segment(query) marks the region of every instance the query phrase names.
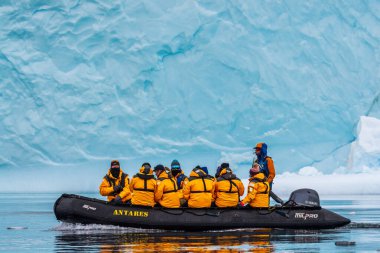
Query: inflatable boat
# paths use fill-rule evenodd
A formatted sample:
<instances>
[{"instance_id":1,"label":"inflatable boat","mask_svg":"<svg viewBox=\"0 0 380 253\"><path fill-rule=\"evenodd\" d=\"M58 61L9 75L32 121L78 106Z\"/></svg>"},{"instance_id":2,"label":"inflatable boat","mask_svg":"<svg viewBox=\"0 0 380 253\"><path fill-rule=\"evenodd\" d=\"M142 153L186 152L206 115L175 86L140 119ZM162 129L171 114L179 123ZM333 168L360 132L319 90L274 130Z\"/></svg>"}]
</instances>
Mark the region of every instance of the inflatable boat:
<instances>
[{"instance_id":1,"label":"inflatable boat","mask_svg":"<svg viewBox=\"0 0 380 253\"><path fill-rule=\"evenodd\" d=\"M172 209L157 207L130 206L121 204L117 205L112 203L96 199L70 194L63 194L56 202L54 206L54 211L57 219L64 222L72 223L93 224L114 225L126 227L153 229L196 231L219 230L242 228L284 228L307 229L324 229L340 227L350 223L350 220L338 214L320 207L318 194L314 191L310 189L301 189L292 193L290 199L285 203L267 208L252 208L248 207L196 209L192 208L178 208Z\"/></svg>"}]
</instances>

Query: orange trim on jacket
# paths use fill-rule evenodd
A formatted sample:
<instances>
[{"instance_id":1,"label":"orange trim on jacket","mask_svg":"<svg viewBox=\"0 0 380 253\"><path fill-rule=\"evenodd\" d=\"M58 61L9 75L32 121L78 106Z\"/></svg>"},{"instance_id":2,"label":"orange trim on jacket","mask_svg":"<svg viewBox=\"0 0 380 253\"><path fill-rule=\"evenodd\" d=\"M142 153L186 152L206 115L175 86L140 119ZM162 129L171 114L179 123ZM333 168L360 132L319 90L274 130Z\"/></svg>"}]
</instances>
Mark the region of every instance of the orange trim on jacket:
<instances>
[{"instance_id":1,"label":"orange trim on jacket","mask_svg":"<svg viewBox=\"0 0 380 253\"><path fill-rule=\"evenodd\" d=\"M267 164L269 173L267 181L269 182L267 183L272 183L275 177L275 170L274 163L271 157L267 157L266 160L267 158Z\"/></svg>"}]
</instances>

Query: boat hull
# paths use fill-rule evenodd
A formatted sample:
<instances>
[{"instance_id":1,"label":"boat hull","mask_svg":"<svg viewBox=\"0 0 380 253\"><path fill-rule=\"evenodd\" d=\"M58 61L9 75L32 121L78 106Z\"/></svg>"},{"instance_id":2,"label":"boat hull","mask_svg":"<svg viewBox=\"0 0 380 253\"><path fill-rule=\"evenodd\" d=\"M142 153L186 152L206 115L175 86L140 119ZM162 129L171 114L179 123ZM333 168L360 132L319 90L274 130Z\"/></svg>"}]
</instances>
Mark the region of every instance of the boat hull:
<instances>
[{"instance_id":1,"label":"boat hull","mask_svg":"<svg viewBox=\"0 0 380 253\"><path fill-rule=\"evenodd\" d=\"M307 229L322 229L339 227L350 223L350 220L328 210L321 208L295 207L257 208L214 208L204 209L182 208L170 209L155 207L155 208L135 206L117 205L111 204L105 201L74 195L64 194L55 202L54 211L58 220L71 223L93 224L114 225L126 227L155 229L197 231L214 230L220 230L242 228L284 228Z\"/></svg>"}]
</instances>

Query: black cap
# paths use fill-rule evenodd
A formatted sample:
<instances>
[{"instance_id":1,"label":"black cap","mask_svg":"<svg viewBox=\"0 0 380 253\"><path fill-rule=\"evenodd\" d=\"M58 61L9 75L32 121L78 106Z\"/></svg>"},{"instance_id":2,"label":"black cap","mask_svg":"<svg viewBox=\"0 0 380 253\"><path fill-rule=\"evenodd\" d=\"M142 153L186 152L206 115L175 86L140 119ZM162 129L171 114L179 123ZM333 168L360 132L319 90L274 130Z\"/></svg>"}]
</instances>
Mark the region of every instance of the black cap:
<instances>
[{"instance_id":1,"label":"black cap","mask_svg":"<svg viewBox=\"0 0 380 253\"><path fill-rule=\"evenodd\" d=\"M111 167L116 165L120 166L120 164L118 160L112 160L111 163Z\"/></svg>"},{"instance_id":2,"label":"black cap","mask_svg":"<svg viewBox=\"0 0 380 253\"><path fill-rule=\"evenodd\" d=\"M222 169L227 168L229 168L229 163L222 163L221 166Z\"/></svg>"},{"instance_id":3,"label":"black cap","mask_svg":"<svg viewBox=\"0 0 380 253\"><path fill-rule=\"evenodd\" d=\"M153 171L162 171L160 170L164 171L165 169L166 168L162 165L160 164L156 166L155 166Z\"/></svg>"}]
</instances>

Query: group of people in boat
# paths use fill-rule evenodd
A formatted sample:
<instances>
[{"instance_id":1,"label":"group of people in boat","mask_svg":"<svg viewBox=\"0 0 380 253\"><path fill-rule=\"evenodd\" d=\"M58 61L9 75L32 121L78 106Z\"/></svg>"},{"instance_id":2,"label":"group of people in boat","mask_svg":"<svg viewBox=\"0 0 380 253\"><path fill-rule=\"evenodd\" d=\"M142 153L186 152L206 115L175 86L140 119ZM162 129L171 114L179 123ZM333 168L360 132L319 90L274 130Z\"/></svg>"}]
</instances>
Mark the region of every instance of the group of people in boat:
<instances>
[{"instance_id":1,"label":"group of people in boat","mask_svg":"<svg viewBox=\"0 0 380 253\"><path fill-rule=\"evenodd\" d=\"M111 165L99 188L101 196L107 196L108 201L118 204L134 205L141 206L161 206L167 208L177 208L181 207L200 208L206 208L214 206L222 208L241 206L262 207L269 207L269 195L275 175L275 170L273 161L271 157L267 156L267 145L264 143L259 143L254 147L256 156L249 171L249 177L248 191L246 197L240 201L240 197L244 195L245 190L242 182L233 172L228 163L222 163L217 169L215 176L209 175L207 167L196 166L191 172L188 178L184 173L178 160L173 160L170 168L164 166L158 163L154 168L148 163L143 163L137 174L130 179L122 170L118 160L111 161Z\"/></svg>"}]
</instances>

